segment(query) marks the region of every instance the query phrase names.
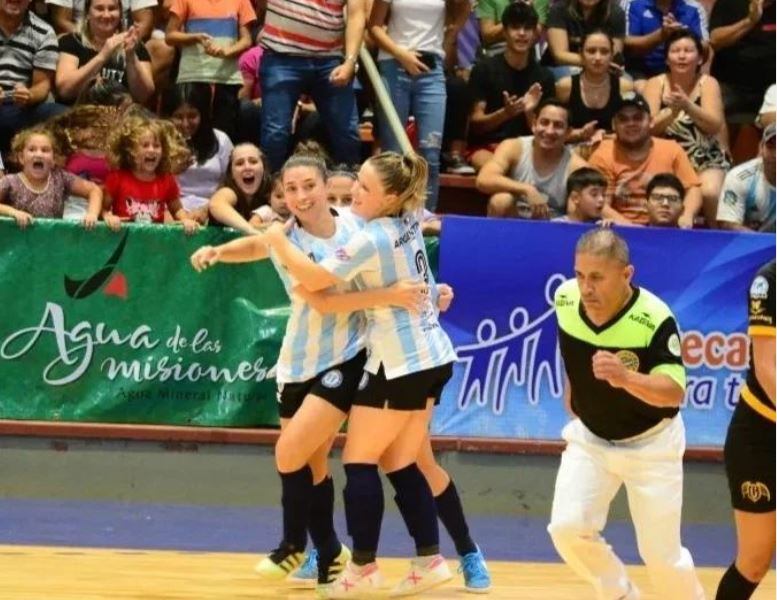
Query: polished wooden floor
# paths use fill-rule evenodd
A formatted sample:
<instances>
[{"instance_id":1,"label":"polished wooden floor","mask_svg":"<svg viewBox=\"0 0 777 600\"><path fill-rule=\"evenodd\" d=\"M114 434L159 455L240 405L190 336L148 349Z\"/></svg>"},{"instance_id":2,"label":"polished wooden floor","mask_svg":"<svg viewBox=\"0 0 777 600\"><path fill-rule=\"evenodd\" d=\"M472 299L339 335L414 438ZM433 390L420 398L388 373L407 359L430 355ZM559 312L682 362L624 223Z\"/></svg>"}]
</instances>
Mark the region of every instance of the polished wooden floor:
<instances>
[{"instance_id":1,"label":"polished wooden floor","mask_svg":"<svg viewBox=\"0 0 777 600\"><path fill-rule=\"evenodd\" d=\"M258 556L245 554L113 550L12 546L0 546L0 600L242 600L315 598L313 591L288 589L285 585L271 585L260 580L251 570ZM490 561L494 584L489 598L496 600L585 600L593 597L590 589L576 579L570 570L563 565ZM423 596L440 599L474 598L463 590L458 576L454 581ZM383 574L391 584L405 573L406 561L398 559L381 559L380 564ZM704 568L699 571L709 599L714 598L714 590L723 570ZM643 592L643 600L660 600L651 593L645 569L633 566L629 571ZM773 599L775 595L775 575L772 571L753 597L757 600Z\"/></svg>"}]
</instances>

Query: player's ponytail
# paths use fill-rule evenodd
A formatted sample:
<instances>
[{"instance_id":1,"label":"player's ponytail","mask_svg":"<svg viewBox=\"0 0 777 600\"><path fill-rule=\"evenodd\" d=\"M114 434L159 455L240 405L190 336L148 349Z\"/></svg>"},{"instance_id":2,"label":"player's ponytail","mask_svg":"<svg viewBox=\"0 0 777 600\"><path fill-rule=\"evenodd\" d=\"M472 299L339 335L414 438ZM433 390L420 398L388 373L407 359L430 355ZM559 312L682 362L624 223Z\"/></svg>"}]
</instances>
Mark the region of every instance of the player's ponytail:
<instances>
[{"instance_id":1,"label":"player's ponytail","mask_svg":"<svg viewBox=\"0 0 777 600\"><path fill-rule=\"evenodd\" d=\"M403 155L392 152L383 152L367 160L375 170L380 178L386 193L395 195L398 199L396 203L388 207L387 213L391 214L401 212L417 212L425 203L428 174L428 165L424 158L414 153Z\"/></svg>"}]
</instances>

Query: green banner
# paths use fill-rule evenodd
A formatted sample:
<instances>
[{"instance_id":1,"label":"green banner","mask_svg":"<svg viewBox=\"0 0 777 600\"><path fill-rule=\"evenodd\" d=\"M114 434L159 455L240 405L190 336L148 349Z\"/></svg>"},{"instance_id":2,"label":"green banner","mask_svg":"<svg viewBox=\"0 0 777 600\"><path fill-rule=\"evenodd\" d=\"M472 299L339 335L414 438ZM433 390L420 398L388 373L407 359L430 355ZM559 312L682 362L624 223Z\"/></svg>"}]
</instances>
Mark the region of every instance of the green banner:
<instances>
[{"instance_id":1,"label":"green banner","mask_svg":"<svg viewBox=\"0 0 777 600\"><path fill-rule=\"evenodd\" d=\"M0 419L21 419L217 426L275 425L277 421L274 368L288 316L288 299L269 260L239 265L221 265L198 275L189 265L188 256L201 245L223 243L237 235L211 227L189 238L179 227L131 224L115 234L102 226L87 232L74 223L40 220L24 231L5 218L0 222L0 269L3 316L0 322ZM435 273L439 248L437 238L428 240L427 247Z\"/></svg>"}]
</instances>

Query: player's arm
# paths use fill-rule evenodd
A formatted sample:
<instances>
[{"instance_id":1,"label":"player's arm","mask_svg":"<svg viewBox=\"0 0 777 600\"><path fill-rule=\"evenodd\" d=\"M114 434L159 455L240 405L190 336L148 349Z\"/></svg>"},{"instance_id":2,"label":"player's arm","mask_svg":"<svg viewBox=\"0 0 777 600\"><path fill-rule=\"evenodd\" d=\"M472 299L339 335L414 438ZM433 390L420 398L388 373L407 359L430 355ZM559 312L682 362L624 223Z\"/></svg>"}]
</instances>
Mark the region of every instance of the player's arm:
<instances>
[{"instance_id":1,"label":"player's arm","mask_svg":"<svg viewBox=\"0 0 777 600\"><path fill-rule=\"evenodd\" d=\"M218 246L203 246L193 253L190 259L193 268L198 272L220 263L237 263L250 262L265 259L269 256L269 248L260 235L253 235L231 241Z\"/></svg>"},{"instance_id":2,"label":"player's arm","mask_svg":"<svg viewBox=\"0 0 777 600\"><path fill-rule=\"evenodd\" d=\"M283 225L275 224L269 227L260 237L266 245L272 248L279 263L283 265L296 280L309 291L315 292L329 288L341 282L336 276L311 260L308 256L288 240Z\"/></svg>"},{"instance_id":3,"label":"player's arm","mask_svg":"<svg viewBox=\"0 0 777 600\"><path fill-rule=\"evenodd\" d=\"M752 342L753 361L756 379L773 404L775 403L775 337L757 335L751 338Z\"/></svg>"},{"instance_id":4,"label":"player's arm","mask_svg":"<svg viewBox=\"0 0 777 600\"><path fill-rule=\"evenodd\" d=\"M775 316L774 312L775 300L774 280L763 275L760 273L753 282L749 291L748 314L748 334L752 343L752 357L755 376L762 389L773 403L775 403Z\"/></svg>"},{"instance_id":5,"label":"player's arm","mask_svg":"<svg viewBox=\"0 0 777 600\"><path fill-rule=\"evenodd\" d=\"M328 290L313 292L309 291L302 286L295 287L293 292L301 298L316 311L323 314L334 313L349 313L377 307L395 306L413 312L419 312L422 308L427 293L426 286L423 282L408 280L402 280L388 287L348 292L339 292Z\"/></svg>"}]
</instances>

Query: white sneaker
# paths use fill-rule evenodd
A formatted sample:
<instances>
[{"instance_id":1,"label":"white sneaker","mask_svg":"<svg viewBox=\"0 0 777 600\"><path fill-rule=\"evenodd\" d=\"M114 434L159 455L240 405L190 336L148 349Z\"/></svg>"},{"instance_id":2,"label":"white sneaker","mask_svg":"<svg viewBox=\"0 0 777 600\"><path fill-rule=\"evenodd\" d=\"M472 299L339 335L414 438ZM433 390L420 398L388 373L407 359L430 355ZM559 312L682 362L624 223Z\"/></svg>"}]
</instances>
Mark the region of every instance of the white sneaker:
<instances>
[{"instance_id":1,"label":"white sneaker","mask_svg":"<svg viewBox=\"0 0 777 600\"><path fill-rule=\"evenodd\" d=\"M416 594L441 584L451 579L453 576L443 556L438 554L432 557L424 557L411 560L411 568L409 574L391 591L390 596L395 597L407 596Z\"/></svg>"},{"instance_id":2,"label":"white sneaker","mask_svg":"<svg viewBox=\"0 0 777 600\"><path fill-rule=\"evenodd\" d=\"M378 593L383 584L382 577L375 562L362 566L355 565L352 561L348 561L344 569L331 584L324 586L319 586L317 590L320 598L339 599L358 598Z\"/></svg>"}]
</instances>

